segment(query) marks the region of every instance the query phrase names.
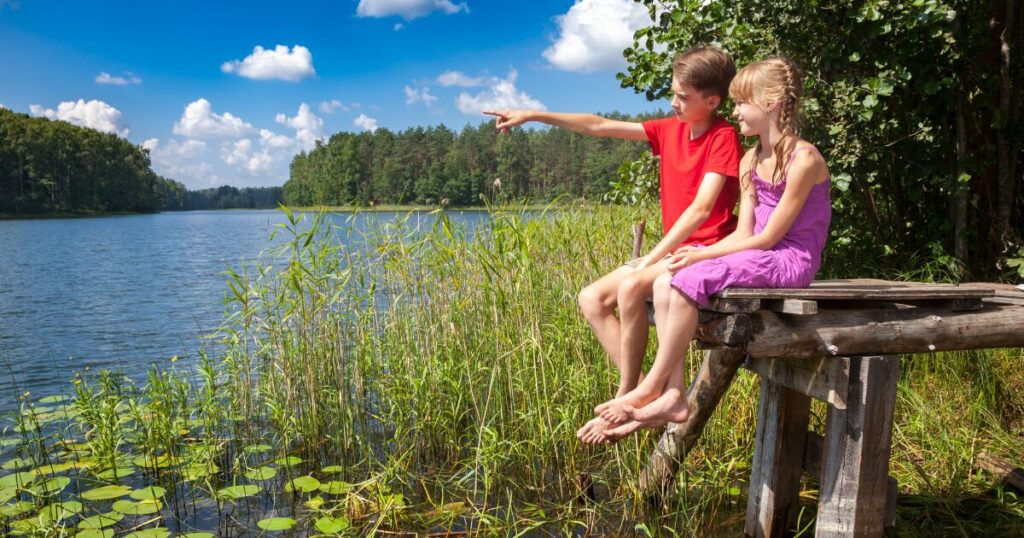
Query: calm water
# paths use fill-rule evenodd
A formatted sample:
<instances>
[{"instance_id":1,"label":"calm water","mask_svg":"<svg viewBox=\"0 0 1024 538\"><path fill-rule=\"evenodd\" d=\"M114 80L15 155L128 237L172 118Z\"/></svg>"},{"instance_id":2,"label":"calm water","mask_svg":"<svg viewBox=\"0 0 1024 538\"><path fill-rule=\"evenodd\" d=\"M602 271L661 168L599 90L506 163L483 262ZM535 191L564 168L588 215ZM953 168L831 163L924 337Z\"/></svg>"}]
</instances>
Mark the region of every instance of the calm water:
<instances>
[{"instance_id":1,"label":"calm water","mask_svg":"<svg viewBox=\"0 0 1024 538\"><path fill-rule=\"evenodd\" d=\"M244 260L253 260L270 246L270 232L286 219L279 211L207 211L81 219L55 219L0 222L0 413L15 408L20 394L30 390L32 399L72 389L71 381L76 371L118 368L138 380L152 363L168 363L171 356L194 357L201 346L202 336L216 329L225 318L226 267L239 268ZM338 213L330 217L338 226L361 228L380 226L403 217L404 213L357 214L356 218ZM471 227L488 217L483 212L449 212L449 217ZM424 225L434 218L428 214L415 214L411 221Z\"/></svg>"}]
</instances>

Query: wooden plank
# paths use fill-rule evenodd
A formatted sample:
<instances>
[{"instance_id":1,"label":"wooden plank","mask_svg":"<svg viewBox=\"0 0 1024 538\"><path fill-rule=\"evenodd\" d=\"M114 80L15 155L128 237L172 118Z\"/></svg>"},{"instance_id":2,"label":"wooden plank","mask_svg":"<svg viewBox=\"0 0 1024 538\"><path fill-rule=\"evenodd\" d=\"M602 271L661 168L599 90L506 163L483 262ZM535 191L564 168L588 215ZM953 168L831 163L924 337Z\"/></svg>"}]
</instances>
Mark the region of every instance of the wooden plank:
<instances>
[{"instance_id":1,"label":"wooden plank","mask_svg":"<svg viewBox=\"0 0 1024 538\"><path fill-rule=\"evenodd\" d=\"M831 406L828 410L824 448L824 463L816 525L816 537L881 536L885 526L888 482L888 466L891 449L893 417L899 370L899 357L891 356L850 357L850 383L846 410L841 410Z\"/></svg>"},{"instance_id":2,"label":"wooden plank","mask_svg":"<svg viewBox=\"0 0 1024 538\"><path fill-rule=\"evenodd\" d=\"M753 331L752 321L748 314L732 314L713 318L699 324L696 333L696 338L711 340L729 346L739 346L748 342Z\"/></svg>"},{"instance_id":3,"label":"wooden plank","mask_svg":"<svg viewBox=\"0 0 1024 538\"><path fill-rule=\"evenodd\" d=\"M766 299L761 301L761 308L767 310L775 312L796 315L812 315L818 313L818 305L816 301L800 299Z\"/></svg>"},{"instance_id":4,"label":"wooden plank","mask_svg":"<svg viewBox=\"0 0 1024 538\"><path fill-rule=\"evenodd\" d=\"M745 346L747 354L757 358L783 358L792 359L856 355L922 353L953 350L1024 347L1024 307L987 305L980 310L969 312L952 312L948 310L924 308L853 310L821 310L815 316L785 316L763 310L751 315L752 336ZM709 346L721 345L714 333L698 332L697 338Z\"/></svg>"},{"instance_id":5,"label":"wooden plank","mask_svg":"<svg viewBox=\"0 0 1024 538\"><path fill-rule=\"evenodd\" d=\"M710 298L708 307L704 308L703 310L722 313L750 313L755 312L761 308L760 300L756 298L752 299L748 298L730 299L716 296Z\"/></svg>"},{"instance_id":6,"label":"wooden plank","mask_svg":"<svg viewBox=\"0 0 1024 538\"><path fill-rule=\"evenodd\" d=\"M970 286L960 286L948 284L932 284L908 282L897 282L873 280L825 280L813 282L808 288L729 288L718 293L715 297L726 299L804 299L812 300L837 299L878 299L893 300L974 298L991 297L996 294L992 287Z\"/></svg>"},{"instance_id":7,"label":"wooden plank","mask_svg":"<svg viewBox=\"0 0 1024 538\"><path fill-rule=\"evenodd\" d=\"M823 465L824 437L814 432L808 432L804 451L803 464L803 470L820 482L824 472ZM895 525L898 490L898 483L894 477L888 476L886 486L885 517L885 527L891 527Z\"/></svg>"},{"instance_id":8,"label":"wooden plank","mask_svg":"<svg viewBox=\"0 0 1024 538\"><path fill-rule=\"evenodd\" d=\"M762 377L751 481L749 491L745 527L745 534L759 538L768 538L786 535L795 519L798 507L801 467L809 419L810 397Z\"/></svg>"},{"instance_id":9,"label":"wooden plank","mask_svg":"<svg viewBox=\"0 0 1024 538\"><path fill-rule=\"evenodd\" d=\"M639 488L646 495L652 497L663 497L674 479L681 461L696 443L724 393L731 383L744 358L742 350L735 348L726 348L706 352L700 368L691 383L687 395L687 401L689 408L689 419L683 424L669 424L651 455L648 464L641 473L639 479Z\"/></svg>"},{"instance_id":10,"label":"wooden plank","mask_svg":"<svg viewBox=\"0 0 1024 538\"><path fill-rule=\"evenodd\" d=\"M993 455L985 449L978 456L977 461L977 465L983 469L995 475L1007 483L1020 491L1024 491L1024 470L1004 459Z\"/></svg>"},{"instance_id":11,"label":"wooden plank","mask_svg":"<svg viewBox=\"0 0 1024 538\"><path fill-rule=\"evenodd\" d=\"M748 357L744 364L744 367L778 384L819 400L825 401L840 409L846 409L846 398L849 382L849 359L845 357L828 358L822 357L807 359L765 359Z\"/></svg>"}]
</instances>

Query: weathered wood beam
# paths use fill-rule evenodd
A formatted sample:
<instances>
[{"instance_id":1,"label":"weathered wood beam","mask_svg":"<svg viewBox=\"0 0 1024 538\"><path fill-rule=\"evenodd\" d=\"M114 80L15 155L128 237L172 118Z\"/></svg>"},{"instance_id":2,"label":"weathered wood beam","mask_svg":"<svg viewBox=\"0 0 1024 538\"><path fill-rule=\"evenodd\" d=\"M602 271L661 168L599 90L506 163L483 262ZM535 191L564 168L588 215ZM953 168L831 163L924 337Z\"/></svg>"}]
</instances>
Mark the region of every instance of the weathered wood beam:
<instances>
[{"instance_id":1,"label":"weathered wood beam","mask_svg":"<svg viewBox=\"0 0 1024 538\"><path fill-rule=\"evenodd\" d=\"M800 478L809 421L810 401L809 397L762 376L753 459L745 525L745 535L757 538L767 538L784 536L788 533L797 513L800 485Z\"/></svg>"},{"instance_id":2,"label":"weathered wood beam","mask_svg":"<svg viewBox=\"0 0 1024 538\"><path fill-rule=\"evenodd\" d=\"M689 419L683 424L669 424L653 451L647 466L642 471L639 478L639 488L646 495L652 497L664 497L676 474L683 459L696 442L743 361L744 355L741 350L734 348L725 348L705 352L704 359L687 392L687 400L689 407Z\"/></svg>"},{"instance_id":3,"label":"weathered wood beam","mask_svg":"<svg viewBox=\"0 0 1024 538\"><path fill-rule=\"evenodd\" d=\"M887 493L889 488L888 471L899 369L899 356L850 357L850 382L846 410L839 410L832 406L828 408L824 443L823 464L815 537L881 536L886 525Z\"/></svg>"},{"instance_id":4,"label":"weathered wood beam","mask_svg":"<svg viewBox=\"0 0 1024 538\"><path fill-rule=\"evenodd\" d=\"M840 409L846 409L846 397L849 381L849 359L845 357L788 360L784 359L763 359L748 357L743 366L764 378L819 400L825 401Z\"/></svg>"},{"instance_id":5,"label":"weathered wood beam","mask_svg":"<svg viewBox=\"0 0 1024 538\"><path fill-rule=\"evenodd\" d=\"M985 449L978 455L977 462L978 466L1002 479L1007 483L1020 491L1024 491L1024 470L1004 459L993 455Z\"/></svg>"},{"instance_id":6,"label":"weathered wood beam","mask_svg":"<svg viewBox=\"0 0 1024 538\"><path fill-rule=\"evenodd\" d=\"M1024 307L986 305L983 309L971 312L952 312L948 310L927 308L910 308L890 310L821 310L816 316L783 316L772 312L760 311L749 315L753 324L751 337L744 347L748 355L758 358L808 359L817 357L886 354L922 353L940 351L1011 347L1024 347ZM714 331L698 331L697 338L709 346L723 345Z\"/></svg>"}]
</instances>

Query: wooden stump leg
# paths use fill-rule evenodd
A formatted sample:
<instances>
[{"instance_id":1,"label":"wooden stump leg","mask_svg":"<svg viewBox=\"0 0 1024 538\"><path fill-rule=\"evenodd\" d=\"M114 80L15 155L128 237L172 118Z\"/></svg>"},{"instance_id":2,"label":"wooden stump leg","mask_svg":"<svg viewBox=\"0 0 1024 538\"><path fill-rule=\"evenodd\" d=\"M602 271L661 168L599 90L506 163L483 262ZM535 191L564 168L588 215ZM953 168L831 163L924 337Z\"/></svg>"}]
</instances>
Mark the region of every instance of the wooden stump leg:
<instances>
[{"instance_id":1,"label":"wooden stump leg","mask_svg":"<svg viewBox=\"0 0 1024 538\"><path fill-rule=\"evenodd\" d=\"M745 534L759 538L784 536L794 520L798 503L800 480L806 442L810 405L810 397L762 376L753 462L746 515Z\"/></svg>"},{"instance_id":2,"label":"wooden stump leg","mask_svg":"<svg viewBox=\"0 0 1024 538\"><path fill-rule=\"evenodd\" d=\"M829 407L827 418L824 452L824 466L816 527L816 537L881 536L886 523L888 478L888 465L891 449L893 417L899 370L899 356L850 357L849 391L846 410Z\"/></svg>"},{"instance_id":3,"label":"wooden stump leg","mask_svg":"<svg viewBox=\"0 0 1024 538\"><path fill-rule=\"evenodd\" d=\"M743 361L745 356L741 350L733 348L705 351L703 363L692 382L687 393L687 400L689 407L689 419L683 424L669 424L654 450L646 467L641 473L639 481L639 488L646 496L655 497L662 496L672 482L682 460L696 442Z\"/></svg>"}]
</instances>

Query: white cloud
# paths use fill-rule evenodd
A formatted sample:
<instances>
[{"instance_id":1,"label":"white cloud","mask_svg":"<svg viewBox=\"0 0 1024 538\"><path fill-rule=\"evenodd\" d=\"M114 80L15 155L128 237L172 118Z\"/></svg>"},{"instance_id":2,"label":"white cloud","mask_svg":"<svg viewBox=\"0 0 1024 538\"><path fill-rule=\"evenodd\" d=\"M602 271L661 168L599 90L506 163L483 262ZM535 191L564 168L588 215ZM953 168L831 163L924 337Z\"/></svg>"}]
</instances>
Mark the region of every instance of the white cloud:
<instances>
[{"instance_id":1,"label":"white cloud","mask_svg":"<svg viewBox=\"0 0 1024 538\"><path fill-rule=\"evenodd\" d=\"M150 138L142 143L142 147L150 150L150 156L154 171L162 176L181 181L190 189L213 187L225 183L207 160L207 145L205 141L191 139L183 141L171 138L165 142L155 138Z\"/></svg>"},{"instance_id":2,"label":"white cloud","mask_svg":"<svg viewBox=\"0 0 1024 538\"><path fill-rule=\"evenodd\" d=\"M4 109L9 110L9 108L5 105L2 103L0 103L0 109Z\"/></svg>"},{"instance_id":3,"label":"white cloud","mask_svg":"<svg viewBox=\"0 0 1024 538\"><path fill-rule=\"evenodd\" d=\"M431 94L428 87L424 87L416 89L406 86L405 85L404 90L406 97L406 104L411 105L421 101L429 108L437 101L437 97Z\"/></svg>"},{"instance_id":4,"label":"white cloud","mask_svg":"<svg viewBox=\"0 0 1024 538\"><path fill-rule=\"evenodd\" d=\"M30 105L30 111L33 115L46 117L52 119L66 121L70 123L108 133L113 133L123 137L128 135L129 129L121 125L121 112L115 108L102 101L94 100L86 101L80 99L76 101L68 101L60 103L56 110L46 108L37 104Z\"/></svg>"},{"instance_id":5,"label":"white cloud","mask_svg":"<svg viewBox=\"0 0 1024 538\"><path fill-rule=\"evenodd\" d=\"M353 123L356 127L372 132L378 129L378 122L379 121L364 114L360 114L354 121Z\"/></svg>"},{"instance_id":6,"label":"white cloud","mask_svg":"<svg viewBox=\"0 0 1024 538\"><path fill-rule=\"evenodd\" d=\"M106 72L102 72L94 78L94 82L98 84L122 86L140 84L142 81L140 77L130 72L125 72L123 76L113 76Z\"/></svg>"},{"instance_id":7,"label":"white cloud","mask_svg":"<svg viewBox=\"0 0 1024 538\"><path fill-rule=\"evenodd\" d=\"M147 150L151 153L156 150L159 145L159 139L155 138L151 138L142 142L140 145L143 149Z\"/></svg>"},{"instance_id":8,"label":"white cloud","mask_svg":"<svg viewBox=\"0 0 1024 538\"><path fill-rule=\"evenodd\" d=\"M296 116L290 118L282 113L276 114L276 121L281 124L296 130L295 140L305 149L309 149L315 146L315 141L323 136L323 120L311 111L309 105L305 103L301 103Z\"/></svg>"},{"instance_id":9,"label":"white cloud","mask_svg":"<svg viewBox=\"0 0 1024 538\"><path fill-rule=\"evenodd\" d=\"M471 77L459 71L449 70L438 76L437 80L440 85L447 87L453 86L466 87L474 87L483 85L485 81L484 77Z\"/></svg>"},{"instance_id":10,"label":"white cloud","mask_svg":"<svg viewBox=\"0 0 1024 538\"><path fill-rule=\"evenodd\" d=\"M552 45L542 52L545 59L558 69L577 72L588 72L621 68L625 63L621 52L632 44L634 31L652 24L646 8L632 0L577 0L567 13L556 18L561 33Z\"/></svg>"},{"instance_id":11,"label":"white cloud","mask_svg":"<svg viewBox=\"0 0 1024 538\"><path fill-rule=\"evenodd\" d=\"M182 116L174 126L173 133L192 138L229 138L245 136L253 130L252 126L248 123L228 112L221 115L214 113L210 102L204 98L200 98L186 106Z\"/></svg>"},{"instance_id":12,"label":"white cloud","mask_svg":"<svg viewBox=\"0 0 1024 538\"><path fill-rule=\"evenodd\" d=\"M399 16L408 21L438 11L448 14L452 14L464 11L468 13L469 9L466 3L454 3L450 0L360 0L356 12L359 17L378 17Z\"/></svg>"},{"instance_id":13,"label":"white cloud","mask_svg":"<svg viewBox=\"0 0 1024 538\"><path fill-rule=\"evenodd\" d=\"M292 82L296 82L306 77L315 75L312 56L308 48L296 44L290 51L287 46L278 45L272 50L257 46L253 49L253 53L242 60L233 60L222 64L221 70L226 73L234 73L247 78L259 80L277 79Z\"/></svg>"},{"instance_id":14,"label":"white cloud","mask_svg":"<svg viewBox=\"0 0 1024 538\"><path fill-rule=\"evenodd\" d=\"M322 101L318 106L319 111L324 114L332 114L339 110L344 111L348 111L355 105L348 105L336 99L333 99L329 101Z\"/></svg>"},{"instance_id":15,"label":"white cloud","mask_svg":"<svg viewBox=\"0 0 1024 538\"><path fill-rule=\"evenodd\" d=\"M399 31L401 30L406 26L402 23L397 23L393 26L393 30L395 31Z\"/></svg>"},{"instance_id":16,"label":"white cloud","mask_svg":"<svg viewBox=\"0 0 1024 538\"><path fill-rule=\"evenodd\" d=\"M484 110L498 110L522 108L527 109L546 110L546 106L526 93L517 89L515 85L518 73L512 69L506 79L492 79L489 83L489 88L475 95L471 95L464 92L457 97L456 103L460 111L466 114L478 115Z\"/></svg>"}]
</instances>

